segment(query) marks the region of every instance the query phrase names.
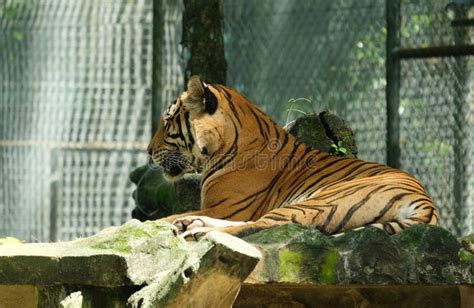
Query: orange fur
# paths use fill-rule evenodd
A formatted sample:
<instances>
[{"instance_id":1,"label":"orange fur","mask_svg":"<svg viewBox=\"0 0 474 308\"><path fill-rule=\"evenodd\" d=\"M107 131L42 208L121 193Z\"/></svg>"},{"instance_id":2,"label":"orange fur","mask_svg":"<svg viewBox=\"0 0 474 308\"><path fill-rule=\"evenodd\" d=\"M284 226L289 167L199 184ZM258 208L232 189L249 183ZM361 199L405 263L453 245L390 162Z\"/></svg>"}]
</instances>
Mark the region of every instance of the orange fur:
<instances>
[{"instance_id":1,"label":"orange fur","mask_svg":"<svg viewBox=\"0 0 474 308\"><path fill-rule=\"evenodd\" d=\"M179 221L182 229L186 229L185 217L206 216L219 219L240 222L226 227L221 224L217 229L236 235L243 235L274 226L291 223L297 223L314 226L329 235L367 225L371 225L395 233L414 224L422 223L437 224L438 212L420 182L405 172L375 163L337 157L311 149L297 140L247 99L237 92L221 85L206 85L195 75L188 84L188 88L164 116L159 130L152 139L148 150L156 164L167 166L170 179L178 178L187 172L199 171L203 174L201 198L203 208L199 211L168 217L167 222ZM187 162L177 167L170 158L177 158ZM203 222L198 225L212 230L212 221L207 225Z\"/></svg>"}]
</instances>

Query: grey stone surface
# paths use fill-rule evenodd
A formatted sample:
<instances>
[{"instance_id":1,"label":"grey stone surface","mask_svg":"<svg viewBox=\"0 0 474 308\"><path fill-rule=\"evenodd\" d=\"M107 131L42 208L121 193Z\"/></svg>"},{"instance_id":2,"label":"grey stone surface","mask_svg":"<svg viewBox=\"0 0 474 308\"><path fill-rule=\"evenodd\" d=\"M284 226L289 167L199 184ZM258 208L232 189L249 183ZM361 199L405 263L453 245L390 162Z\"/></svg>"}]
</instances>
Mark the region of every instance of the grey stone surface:
<instances>
[{"instance_id":1,"label":"grey stone surface","mask_svg":"<svg viewBox=\"0 0 474 308\"><path fill-rule=\"evenodd\" d=\"M437 226L423 225L416 225L392 237L382 230L371 227L356 231L349 232L339 237L329 237L312 228L299 225L288 225L262 231L243 239L252 243L262 251L264 259L247 280L248 283L308 283L328 285L413 284L473 284L472 255L461 255L461 245L449 232Z\"/></svg>"},{"instance_id":2,"label":"grey stone surface","mask_svg":"<svg viewBox=\"0 0 474 308\"><path fill-rule=\"evenodd\" d=\"M125 303L119 295L129 293L132 285L140 288L130 298L130 304L135 307L151 307L167 305L178 306L191 299L199 306L215 303L224 305L233 302L242 282L253 269L260 258L259 251L247 243L235 237L215 231L206 235L198 242L187 242L178 235L174 226L168 223L142 222L131 220L122 226L108 228L91 237L64 243L4 245L0 246L0 284L8 285L21 284L38 285L39 303L46 305L58 306L65 297L73 291L84 291L84 301L88 303ZM213 286L212 291L202 288L203 285Z\"/></svg>"},{"instance_id":3,"label":"grey stone surface","mask_svg":"<svg viewBox=\"0 0 474 308\"><path fill-rule=\"evenodd\" d=\"M133 307L230 307L235 299L242 283L256 265L261 256L258 250L239 239L223 233L212 231L195 244L193 250L196 254L186 260L185 265L181 267L180 271L173 271L165 277L157 277L154 282L143 288L130 297L129 302Z\"/></svg>"}]
</instances>

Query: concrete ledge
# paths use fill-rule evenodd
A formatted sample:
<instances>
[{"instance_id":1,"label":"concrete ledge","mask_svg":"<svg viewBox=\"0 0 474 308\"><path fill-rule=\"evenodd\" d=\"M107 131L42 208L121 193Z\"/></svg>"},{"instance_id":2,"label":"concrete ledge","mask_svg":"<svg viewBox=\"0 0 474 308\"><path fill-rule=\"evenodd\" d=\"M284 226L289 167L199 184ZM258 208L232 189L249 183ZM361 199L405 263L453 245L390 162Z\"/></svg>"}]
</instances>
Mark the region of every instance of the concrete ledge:
<instances>
[{"instance_id":1,"label":"concrete ledge","mask_svg":"<svg viewBox=\"0 0 474 308\"><path fill-rule=\"evenodd\" d=\"M220 232L210 232L198 242L186 242L178 235L174 226L166 223L144 222L132 220L122 226L106 229L91 237L69 242L46 244L20 244L0 246L0 283L4 292L7 287L11 296L1 298L0 307L12 302L24 300L14 295L23 292L27 301L36 301L37 307L59 307L62 302L69 307L74 303L80 302L93 307L123 306L128 305L135 307L179 306L193 298L192 303L199 307L208 305L231 306L243 281L252 271L261 257L257 249L242 240ZM11 285L32 285L36 298L31 292L31 287L17 286ZM66 297L74 292L82 292L64 301ZM211 285L213 292L209 292L203 285Z\"/></svg>"}]
</instances>

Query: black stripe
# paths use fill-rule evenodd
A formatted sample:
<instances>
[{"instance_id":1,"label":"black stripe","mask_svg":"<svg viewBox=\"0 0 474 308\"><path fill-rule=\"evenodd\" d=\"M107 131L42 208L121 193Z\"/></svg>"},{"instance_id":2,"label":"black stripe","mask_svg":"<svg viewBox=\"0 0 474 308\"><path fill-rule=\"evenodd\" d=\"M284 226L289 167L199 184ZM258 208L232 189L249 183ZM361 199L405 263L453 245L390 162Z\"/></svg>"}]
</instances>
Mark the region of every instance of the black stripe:
<instances>
[{"instance_id":1,"label":"black stripe","mask_svg":"<svg viewBox=\"0 0 474 308\"><path fill-rule=\"evenodd\" d=\"M230 198L228 197L224 197L226 198L222 199L215 203L211 205L205 207L205 209L212 208L222 204Z\"/></svg>"},{"instance_id":2,"label":"black stripe","mask_svg":"<svg viewBox=\"0 0 474 308\"><path fill-rule=\"evenodd\" d=\"M289 219L289 218L283 215L276 215L276 213L268 213L262 218L265 219L269 219L275 221L288 221Z\"/></svg>"},{"instance_id":3,"label":"black stripe","mask_svg":"<svg viewBox=\"0 0 474 308\"><path fill-rule=\"evenodd\" d=\"M313 175L312 173L308 175L307 172L301 172L297 175L292 178L294 178L292 182L287 185L288 189L286 191L285 200L293 199L295 192L299 190L302 186L306 184L306 180L311 179L309 178ZM328 154L322 152L318 152L323 155L322 158L321 158L314 162L315 164L324 161L329 158L332 158L332 156ZM315 166L314 165L310 167L307 168L310 169ZM305 177L304 180L300 178ZM295 197L297 197L301 194L297 194L299 195ZM312 186L307 186L310 187Z\"/></svg>"},{"instance_id":4,"label":"black stripe","mask_svg":"<svg viewBox=\"0 0 474 308\"><path fill-rule=\"evenodd\" d=\"M333 205L329 214L324 223L322 227L322 231L325 232L327 232L327 229L332 220L333 217L336 211L338 206L337 205Z\"/></svg>"},{"instance_id":5,"label":"black stripe","mask_svg":"<svg viewBox=\"0 0 474 308\"><path fill-rule=\"evenodd\" d=\"M245 205L241 208L240 208L233 212L229 213L230 214L222 218L223 220L228 219L246 210L248 210L249 204L253 204L251 203L257 198L258 194L254 194L254 200ZM235 204L239 204L243 201L240 201L237 203L232 204L232 206L237 205ZM252 213L251 218L253 215Z\"/></svg>"},{"instance_id":6,"label":"black stripe","mask_svg":"<svg viewBox=\"0 0 474 308\"><path fill-rule=\"evenodd\" d=\"M254 117L259 127L259 131L261 136L266 140L268 140L268 138L267 134L263 129L261 122L261 118L254 112L253 108L250 108L253 106L249 106L249 108L248 108Z\"/></svg>"},{"instance_id":7,"label":"black stripe","mask_svg":"<svg viewBox=\"0 0 474 308\"><path fill-rule=\"evenodd\" d=\"M192 134L190 122L189 117L189 112L185 112L184 116L185 120L186 127L188 132L189 141L191 145L194 145L195 142L193 137Z\"/></svg>"},{"instance_id":8,"label":"black stripe","mask_svg":"<svg viewBox=\"0 0 474 308\"><path fill-rule=\"evenodd\" d=\"M229 99L233 98L232 97L231 93L224 87L218 84L213 84L213 87L217 89L220 92L224 92L226 97Z\"/></svg>"},{"instance_id":9,"label":"black stripe","mask_svg":"<svg viewBox=\"0 0 474 308\"><path fill-rule=\"evenodd\" d=\"M212 167L211 165L210 171L205 174L201 182L203 187L206 181L216 172L224 167L224 166L235 158L238 150L237 141L239 137L238 131L236 126L233 122L235 136L232 145L228 151L223 155L221 159L216 162Z\"/></svg>"},{"instance_id":10,"label":"black stripe","mask_svg":"<svg viewBox=\"0 0 474 308\"><path fill-rule=\"evenodd\" d=\"M243 128L243 125L240 119L239 113L238 113L232 100L228 99L227 101L230 108L234 116L238 122L241 128L242 126Z\"/></svg>"},{"instance_id":11,"label":"black stripe","mask_svg":"<svg viewBox=\"0 0 474 308\"><path fill-rule=\"evenodd\" d=\"M391 209L395 202L400 200L401 199L405 196L412 194L410 193L401 193L392 197L389 201L385 206L373 220L368 223L369 224L375 223L380 219Z\"/></svg>"},{"instance_id":12,"label":"black stripe","mask_svg":"<svg viewBox=\"0 0 474 308\"><path fill-rule=\"evenodd\" d=\"M386 186L378 186L373 190L366 195L363 199L354 205L348 210L346 214L336 227L334 231L336 233L340 231L344 228L355 213L357 210L367 203L373 194L385 187Z\"/></svg>"},{"instance_id":13,"label":"black stripe","mask_svg":"<svg viewBox=\"0 0 474 308\"><path fill-rule=\"evenodd\" d=\"M383 225L383 229L387 232L391 234L392 234L396 233L395 229L392 227L390 223L384 223ZM389 227L388 229L386 228Z\"/></svg>"},{"instance_id":14,"label":"black stripe","mask_svg":"<svg viewBox=\"0 0 474 308\"><path fill-rule=\"evenodd\" d=\"M275 175L269 185L260 192L267 192L267 196L271 194L272 190L275 186L278 181L282 179L282 173L284 173L285 172L288 165L293 159L300 145L303 145L300 143L296 142L294 145L289 157L282 169ZM259 217L263 214L261 212L264 210L265 206L261 206L258 217ZM265 202L266 198L262 200L262 204ZM256 211L255 211L254 215L258 212Z\"/></svg>"},{"instance_id":15,"label":"black stripe","mask_svg":"<svg viewBox=\"0 0 474 308\"><path fill-rule=\"evenodd\" d=\"M316 170L312 172L308 175L306 175L306 180L304 180L298 181L300 177L297 177L293 182L299 181L295 184L299 184L291 190L290 195L289 193L289 198L293 198L295 192L300 190L305 184L307 188L305 190L311 187L316 189L315 184L317 183L328 176L329 175L324 175L320 176L317 180L310 183L306 182L309 180L314 176L319 173L335 164L339 163L342 160L334 160L330 162L325 164L326 165L321 166ZM336 172L340 171L340 169L337 169ZM293 183L289 186L293 185ZM331 175L332 173L328 174Z\"/></svg>"},{"instance_id":16,"label":"black stripe","mask_svg":"<svg viewBox=\"0 0 474 308\"><path fill-rule=\"evenodd\" d=\"M413 204L423 201L426 201L430 203L431 205L432 201L428 198L421 198L417 199L410 203ZM420 206L425 205L425 203L423 203L418 205L413 209L417 210Z\"/></svg>"}]
</instances>

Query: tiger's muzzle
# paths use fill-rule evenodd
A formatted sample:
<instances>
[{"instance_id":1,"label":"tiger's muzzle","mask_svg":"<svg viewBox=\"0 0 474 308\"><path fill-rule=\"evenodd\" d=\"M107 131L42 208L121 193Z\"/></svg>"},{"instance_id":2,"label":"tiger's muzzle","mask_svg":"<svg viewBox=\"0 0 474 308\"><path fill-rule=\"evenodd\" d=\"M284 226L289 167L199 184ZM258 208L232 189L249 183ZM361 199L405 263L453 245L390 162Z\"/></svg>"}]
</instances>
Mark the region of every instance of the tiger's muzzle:
<instances>
[{"instance_id":1,"label":"tiger's muzzle","mask_svg":"<svg viewBox=\"0 0 474 308\"><path fill-rule=\"evenodd\" d=\"M188 160L184 156L179 153L175 152L167 152L165 153L161 153L158 155L152 155L152 159L155 165L162 167L165 174L169 177L175 177L180 175L190 170L190 164Z\"/></svg>"}]
</instances>

